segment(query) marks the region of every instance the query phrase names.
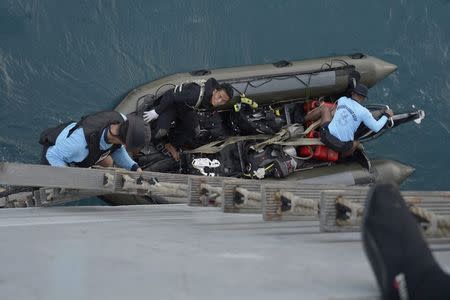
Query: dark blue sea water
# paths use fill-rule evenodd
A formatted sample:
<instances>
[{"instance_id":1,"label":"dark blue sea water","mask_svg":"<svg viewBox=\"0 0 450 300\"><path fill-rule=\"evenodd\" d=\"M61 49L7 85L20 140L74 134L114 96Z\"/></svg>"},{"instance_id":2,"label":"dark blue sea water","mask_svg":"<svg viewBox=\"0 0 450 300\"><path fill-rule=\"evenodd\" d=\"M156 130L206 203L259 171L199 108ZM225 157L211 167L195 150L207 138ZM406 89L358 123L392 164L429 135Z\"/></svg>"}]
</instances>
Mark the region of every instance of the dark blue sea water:
<instances>
[{"instance_id":1,"label":"dark blue sea water","mask_svg":"<svg viewBox=\"0 0 450 300\"><path fill-rule=\"evenodd\" d=\"M177 0L91 1L71 0L0 0L0 161L37 162L41 151L37 141L41 130L60 121L76 119L89 112L113 108L128 91L139 85L169 74L203 68L213 68L273 62L282 59L292 60L357 52L367 53L398 65L399 70L370 90L370 101L389 104L395 111L406 110L413 106L426 110L427 116L421 125L407 124L366 145L370 156L394 159L414 166L418 170L402 187L409 189L450 189L450 0L352 0L278 1L268 0L228 1L198 0L183 1Z\"/></svg>"}]
</instances>

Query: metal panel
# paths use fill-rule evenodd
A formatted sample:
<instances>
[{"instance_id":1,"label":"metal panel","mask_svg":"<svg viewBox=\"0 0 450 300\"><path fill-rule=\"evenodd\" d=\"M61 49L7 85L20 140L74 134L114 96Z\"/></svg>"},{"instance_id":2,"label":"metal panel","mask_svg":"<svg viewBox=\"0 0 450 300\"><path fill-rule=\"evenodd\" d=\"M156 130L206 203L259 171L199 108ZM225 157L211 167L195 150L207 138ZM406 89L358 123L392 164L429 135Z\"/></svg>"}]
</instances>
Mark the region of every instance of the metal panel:
<instances>
[{"instance_id":1,"label":"metal panel","mask_svg":"<svg viewBox=\"0 0 450 300\"><path fill-rule=\"evenodd\" d=\"M94 191L95 195L116 193L127 194L145 195L152 194L164 196L187 198L187 186L188 176L180 174L172 174L152 172L134 172L121 169L111 168L94 169L80 168L54 167L50 166L8 163L0 163L0 184L20 186L30 186L52 188L58 188L74 190L83 190L82 194L92 194L87 191ZM41 199L46 199L46 195L42 195ZM61 198L65 198L64 194Z\"/></svg>"},{"instance_id":2,"label":"metal panel","mask_svg":"<svg viewBox=\"0 0 450 300\"><path fill-rule=\"evenodd\" d=\"M46 166L42 165L21 164L13 163L0 163L0 184L10 185L25 186L59 187L62 188L77 189L81 188L89 190L98 190L101 186L103 190L104 175L105 171L97 169L71 168ZM106 190L113 191L113 189L104 189Z\"/></svg>"}]
</instances>

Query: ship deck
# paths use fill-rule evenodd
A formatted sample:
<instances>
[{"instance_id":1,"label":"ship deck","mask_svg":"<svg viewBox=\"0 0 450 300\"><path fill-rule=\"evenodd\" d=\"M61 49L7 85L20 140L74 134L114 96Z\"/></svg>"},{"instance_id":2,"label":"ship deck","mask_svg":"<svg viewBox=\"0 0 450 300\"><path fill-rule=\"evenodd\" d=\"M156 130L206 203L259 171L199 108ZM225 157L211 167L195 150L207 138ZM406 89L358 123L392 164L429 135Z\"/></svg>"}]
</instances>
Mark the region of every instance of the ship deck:
<instances>
[{"instance_id":1,"label":"ship deck","mask_svg":"<svg viewBox=\"0 0 450 300\"><path fill-rule=\"evenodd\" d=\"M184 204L174 205L110 207L65 207L0 209L0 266L0 288L3 299L225 299L364 299L378 299L379 293L373 273L363 251L359 233L319 233L319 221L264 222L259 214L224 214L219 207L190 207ZM450 270L450 244L431 244L434 254L445 270Z\"/></svg>"}]
</instances>

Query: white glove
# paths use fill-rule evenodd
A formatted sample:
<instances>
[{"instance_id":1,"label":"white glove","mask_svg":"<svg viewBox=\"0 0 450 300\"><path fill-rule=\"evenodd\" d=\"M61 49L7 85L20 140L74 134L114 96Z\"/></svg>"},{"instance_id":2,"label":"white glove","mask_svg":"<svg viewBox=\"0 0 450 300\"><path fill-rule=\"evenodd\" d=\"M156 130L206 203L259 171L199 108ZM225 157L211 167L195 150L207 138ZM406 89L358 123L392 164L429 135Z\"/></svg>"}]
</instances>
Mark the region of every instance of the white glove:
<instances>
[{"instance_id":1,"label":"white glove","mask_svg":"<svg viewBox=\"0 0 450 300\"><path fill-rule=\"evenodd\" d=\"M159 115L157 114L155 110L149 110L151 111L147 111L143 113L143 118L145 122L150 122L155 119L158 118Z\"/></svg>"}]
</instances>

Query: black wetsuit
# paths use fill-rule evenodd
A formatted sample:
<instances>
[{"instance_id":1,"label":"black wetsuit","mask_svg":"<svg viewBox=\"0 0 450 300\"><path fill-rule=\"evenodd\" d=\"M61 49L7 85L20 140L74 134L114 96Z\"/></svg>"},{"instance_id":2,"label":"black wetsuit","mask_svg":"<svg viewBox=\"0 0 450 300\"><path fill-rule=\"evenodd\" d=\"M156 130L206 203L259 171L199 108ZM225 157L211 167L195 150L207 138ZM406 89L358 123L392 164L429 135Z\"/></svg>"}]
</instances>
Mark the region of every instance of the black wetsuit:
<instances>
[{"instance_id":1,"label":"black wetsuit","mask_svg":"<svg viewBox=\"0 0 450 300\"><path fill-rule=\"evenodd\" d=\"M208 143L229 134L224 125L221 115L215 110L211 103L212 91L220 85L213 77L206 81L203 97L201 103L196 107L200 94L201 88L198 84L192 83L183 85L181 91L170 90L164 93L158 100L155 110L159 117L151 124L154 134L152 141L154 146L148 155L140 158L139 164L150 171L176 171L179 167L179 163L172 159L165 150L164 145L169 143L178 149L192 149Z\"/></svg>"},{"instance_id":2,"label":"black wetsuit","mask_svg":"<svg viewBox=\"0 0 450 300\"><path fill-rule=\"evenodd\" d=\"M213 78L206 80L204 94L201 103L196 107L201 89L199 85L194 83L183 85L182 90L175 92L172 90L167 91L161 98L159 104L155 107L155 111L159 116L152 125L155 134L154 138L155 144L162 143L170 143L178 148L194 148L211 141L211 139L222 136L224 128L221 116L216 112L211 104L212 91L219 86L218 82Z\"/></svg>"}]
</instances>

